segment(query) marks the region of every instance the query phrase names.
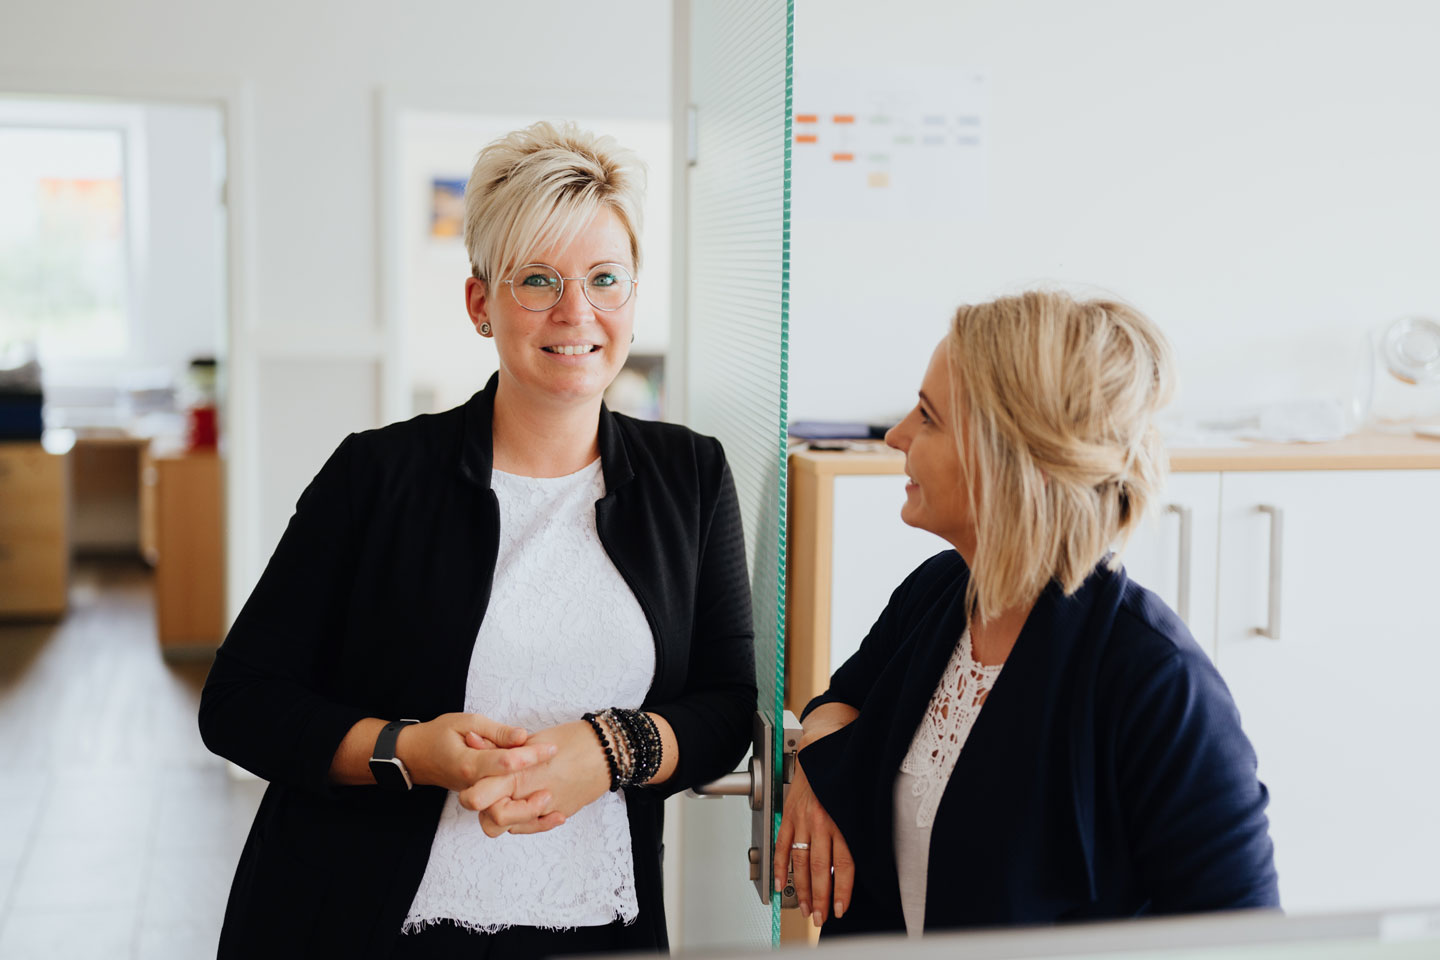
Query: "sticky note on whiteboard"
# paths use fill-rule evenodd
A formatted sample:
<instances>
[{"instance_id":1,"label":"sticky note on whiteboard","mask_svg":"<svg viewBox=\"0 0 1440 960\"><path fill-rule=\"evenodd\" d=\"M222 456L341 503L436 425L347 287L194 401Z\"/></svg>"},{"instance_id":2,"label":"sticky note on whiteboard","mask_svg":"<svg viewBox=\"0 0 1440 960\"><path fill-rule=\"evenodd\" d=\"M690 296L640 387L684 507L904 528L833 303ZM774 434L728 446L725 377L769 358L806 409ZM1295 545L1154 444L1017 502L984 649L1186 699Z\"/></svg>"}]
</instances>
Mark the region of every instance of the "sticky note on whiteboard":
<instances>
[{"instance_id":1,"label":"sticky note on whiteboard","mask_svg":"<svg viewBox=\"0 0 1440 960\"><path fill-rule=\"evenodd\" d=\"M909 65L905 67L852 65L845 68L811 68L797 57L793 93L792 214L798 220L860 219L945 221L955 217L982 215L986 206L989 123L988 77L981 71L958 66Z\"/></svg>"}]
</instances>

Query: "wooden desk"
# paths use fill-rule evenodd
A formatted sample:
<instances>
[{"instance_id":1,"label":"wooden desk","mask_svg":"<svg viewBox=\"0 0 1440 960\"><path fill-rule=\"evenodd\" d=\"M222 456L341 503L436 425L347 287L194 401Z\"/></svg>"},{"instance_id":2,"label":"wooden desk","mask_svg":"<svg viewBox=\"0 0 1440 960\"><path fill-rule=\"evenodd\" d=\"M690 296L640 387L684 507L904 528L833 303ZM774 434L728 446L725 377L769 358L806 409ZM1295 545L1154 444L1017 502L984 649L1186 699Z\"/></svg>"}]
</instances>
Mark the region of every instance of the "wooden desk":
<instances>
[{"instance_id":1,"label":"wooden desk","mask_svg":"<svg viewBox=\"0 0 1440 960\"><path fill-rule=\"evenodd\" d=\"M0 616L15 617L60 618L66 612L69 568L69 455L48 453L40 442L0 442Z\"/></svg>"},{"instance_id":2,"label":"wooden desk","mask_svg":"<svg viewBox=\"0 0 1440 960\"><path fill-rule=\"evenodd\" d=\"M77 430L70 456L72 479L70 494L71 528L71 549L77 555L134 556L137 550L139 538L140 463L151 439L115 430Z\"/></svg>"}]
</instances>

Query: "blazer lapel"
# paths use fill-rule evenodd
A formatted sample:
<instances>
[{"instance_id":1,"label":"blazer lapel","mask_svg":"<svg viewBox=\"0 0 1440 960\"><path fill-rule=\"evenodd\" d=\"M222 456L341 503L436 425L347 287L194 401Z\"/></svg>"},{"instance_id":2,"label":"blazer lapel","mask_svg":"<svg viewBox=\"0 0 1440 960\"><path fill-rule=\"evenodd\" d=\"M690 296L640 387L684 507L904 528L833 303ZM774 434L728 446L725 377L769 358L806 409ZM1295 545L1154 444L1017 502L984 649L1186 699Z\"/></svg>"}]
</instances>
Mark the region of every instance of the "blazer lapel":
<instances>
[{"instance_id":1,"label":"blazer lapel","mask_svg":"<svg viewBox=\"0 0 1440 960\"><path fill-rule=\"evenodd\" d=\"M895 705L893 720L883 744L878 769L891 772L889 777L881 777L874 787L872 828L883 842L876 843L878 869L882 871L883 882L898 902L899 894L898 873L894 844L894 780L966 625L964 598L968 581L968 572L962 572L947 593L948 604L937 608L924 618L910 634L916 645Z\"/></svg>"}]
</instances>

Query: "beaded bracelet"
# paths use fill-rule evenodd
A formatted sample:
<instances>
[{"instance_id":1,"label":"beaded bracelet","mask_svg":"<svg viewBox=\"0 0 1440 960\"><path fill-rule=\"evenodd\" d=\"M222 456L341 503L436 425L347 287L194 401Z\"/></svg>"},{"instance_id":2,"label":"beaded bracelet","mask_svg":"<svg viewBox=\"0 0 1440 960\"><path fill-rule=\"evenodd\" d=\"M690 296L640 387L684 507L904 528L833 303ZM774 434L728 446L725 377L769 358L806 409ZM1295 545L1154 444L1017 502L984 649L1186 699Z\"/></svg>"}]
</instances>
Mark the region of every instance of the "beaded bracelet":
<instances>
[{"instance_id":1,"label":"beaded bracelet","mask_svg":"<svg viewBox=\"0 0 1440 960\"><path fill-rule=\"evenodd\" d=\"M619 770L618 786L631 784L635 765L633 750L626 731L619 723L616 717L608 709L597 716L603 724L610 741L614 747L617 766Z\"/></svg>"},{"instance_id":2,"label":"beaded bracelet","mask_svg":"<svg viewBox=\"0 0 1440 960\"><path fill-rule=\"evenodd\" d=\"M644 757L643 769L639 778L642 782L647 782L657 776L662 760L663 746L654 720L647 714L636 711L631 719L635 727L633 736L641 745L640 750Z\"/></svg>"},{"instance_id":3,"label":"beaded bracelet","mask_svg":"<svg viewBox=\"0 0 1440 960\"><path fill-rule=\"evenodd\" d=\"M649 715L639 711L620 708L611 708L602 714L609 717L619 729L630 763L625 780L631 784L643 784L654 778L659 771L663 757L663 745L655 722Z\"/></svg>"},{"instance_id":4,"label":"beaded bracelet","mask_svg":"<svg viewBox=\"0 0 1440 960\"><path fill-rule=\"evenodd\" d=\"M583 719L589 723L600 742L605 754L610 776L609 791L614 792L620 788L620 772L612 745L599 718L594 713L588 712L583 715Z\"/></svg>"},{"instance_id":5,"label":"beaded bracelet","mask_svg":"<svg viewBox=\"0 0 1440 960\"><path fill-rule=\"evenodd\" d=\"M583 717L592 727L604 750L610 774L610 791L617 791L620 787L647 783L657 775L663 760L663 744L654 720L643 712L621 708L608 708L599 714L587 713Z\"/></svg>"}]
</instances>

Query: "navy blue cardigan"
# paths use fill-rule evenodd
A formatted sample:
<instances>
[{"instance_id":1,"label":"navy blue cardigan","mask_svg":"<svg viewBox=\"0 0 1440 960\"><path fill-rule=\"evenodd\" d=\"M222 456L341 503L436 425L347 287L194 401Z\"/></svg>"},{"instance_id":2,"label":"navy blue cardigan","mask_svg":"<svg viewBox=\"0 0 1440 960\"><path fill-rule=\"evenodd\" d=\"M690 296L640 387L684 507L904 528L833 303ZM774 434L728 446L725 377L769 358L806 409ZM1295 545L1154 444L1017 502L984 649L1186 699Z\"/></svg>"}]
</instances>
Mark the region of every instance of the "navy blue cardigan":
<instances>
[{"instance_id":1,"label":"navy blue cardigan","mask_svg":"<svg viewBox=\"0 0 1440 960\"><path fill-rule=\"evenodd\" d=\"M1163 913L1279 906L1277 880L1265 813L1268 792L1256 777L1256 758L1224 682L1178 618L1153 594L1103 565L1068 599L1053 583L1037 601L967 740L939 805L930 846L925 929L1045 923ZM856 654L835 672L829 689L806 706L806 713L827 702L847 702L861 711L854 723L804 749L799 758L816 795L842 831L856 859L856 886L845 915L826 923L824 934L904 930L893 842L893 790L895 774L965 625L966 564L954 550L927 560L901 584Z\"/></svg>"}]
</instances>

